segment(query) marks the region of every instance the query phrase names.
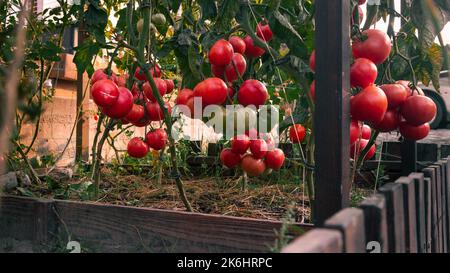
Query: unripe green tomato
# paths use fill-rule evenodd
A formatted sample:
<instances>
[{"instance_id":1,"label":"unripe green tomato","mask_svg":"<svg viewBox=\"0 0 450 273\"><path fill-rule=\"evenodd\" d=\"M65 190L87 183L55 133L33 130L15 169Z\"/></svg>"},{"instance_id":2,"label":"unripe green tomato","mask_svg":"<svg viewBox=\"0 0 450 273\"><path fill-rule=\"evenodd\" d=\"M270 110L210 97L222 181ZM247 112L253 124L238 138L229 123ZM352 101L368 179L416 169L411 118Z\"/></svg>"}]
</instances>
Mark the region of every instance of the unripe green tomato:
<instances>
[{"instance_id":1,"label":"unripe green tomato","mask_svg":"<svg viewBox=\"0 0 450 273\"><path fill-rule=\"evenodd\" d=\"M144 19L143 21L143 19L139 19L139 21L137 23L137 30L140 34L143 30Z\"/></svg>"},{"instance_id":2,"label":"unripe green tomato","mask_svg":"<svg viewBox=\"0 0 450 273\"><path fill-rule=\"evenodd\" d=\"M166 23L166 17L161 13L157 13L152 16L152 21L155 25L160 26L165 25Z\"/></svg>"},{"instance_id":3,"label":"unripe green tomato","mask_svg":"<svg viewBox=\"0 0 450 273\"><path fill-rule=\"evenodd\" d=\"M150 23L150 32L153 34L157 32L157 30L156 26L152 23Z\"/></svg>"}]
</instances>

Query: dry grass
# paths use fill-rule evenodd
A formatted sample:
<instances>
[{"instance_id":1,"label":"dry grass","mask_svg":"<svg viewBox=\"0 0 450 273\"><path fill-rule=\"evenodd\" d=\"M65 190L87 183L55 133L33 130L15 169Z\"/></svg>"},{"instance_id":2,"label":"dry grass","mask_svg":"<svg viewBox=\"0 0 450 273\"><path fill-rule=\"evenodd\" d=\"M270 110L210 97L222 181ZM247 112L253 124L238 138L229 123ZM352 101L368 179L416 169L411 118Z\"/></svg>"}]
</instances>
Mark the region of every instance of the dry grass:
<instances>
[{"instance_id":1,"label":"dry grass","mask_svg":"<svg viewBox=\"0 0 450 273\"><path fill-rule=\"evenodd\" d=\"M212 178L183 180L188 198L196 212L262 219L277 220L282 219L291 203L296 209L296 220L301 221L309 218L309 205L303 194L303 184L277 184L255 179L251 179L247 190L242 190L240 180L231 178L216 180ZM116 176L105 171L101 187L105 193L99 201L113 204L176 210L184 210L184 207L178 196L178 192L175 184L172 180L162 179L160 186L157 181L134 175Z\"/></svg>"}]
</instances>

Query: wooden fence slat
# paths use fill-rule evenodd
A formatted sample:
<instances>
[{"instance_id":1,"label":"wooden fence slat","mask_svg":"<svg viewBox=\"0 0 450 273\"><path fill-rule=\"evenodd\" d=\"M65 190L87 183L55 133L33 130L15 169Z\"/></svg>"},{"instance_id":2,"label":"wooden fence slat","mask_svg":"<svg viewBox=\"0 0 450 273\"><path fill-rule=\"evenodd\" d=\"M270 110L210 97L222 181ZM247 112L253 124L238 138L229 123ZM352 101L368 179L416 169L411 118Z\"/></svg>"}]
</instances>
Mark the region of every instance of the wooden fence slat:
<instances>
[{"instance_id":1,"label":"wooden fence slat","mask_svg":"<svg viewBox=\"0 0 450 273\"><path fill-rule=\"evenodd\" d=\"M295 240L283 249L281 253L344 253L343 242L343 237L341 232L337 230L325 229L321 228L317 228L310 231Z\"/></svg>"},{"instance_id":2,"label":"wooden fence slat","mask_svg":"<svg viewBox=\"0 0 450 273\"><path fill-rule=\"evenodd\" d=\"M416 223L417 231L418 253L426 253L426 243L427 245L426 236L426 222L425 199L425 192L424 177L423 173L413 173L408 176L414 180L415 189L416 211Z\"/></svg>"},{"instance_id":3,"label":"wooden fence slat","mask_svg":"<svg viewBox=\"0 0 450 273\"><path fill-rule=\"evenodd\" d=\"M418 253L417 234L417 225L416 219L417 213L415 195L415 182L412 178L406 177L401 177L395 181L403 186L403 191L404 202L405 224L405 237L406 253Z\"/></svg>"},{"instance_id":4,"label":"wooden fence slat","mask_svg":"<svg viewBox=\"0 0 450 273\"><path fill-rule=\"evenodd\" d=\"M446 232L447 236L447 240L448 250L450 250L450 156L446 161L446 175L446 194L447 208L446 206L447 212L447 220L446 218L447 224L447 230Z\"/></svg>"},{"instance_id":5,"label":"wooden fence slat","mask_svg":"<svg viewBox=\"0 0 450 273\"><path fill-rule=\"evenodd\" d=\"M432 185L431 180L428 176L424 178L425 197L425 201L426 223L426 252L431 254L432 250L432 232L433 234L432 227L432 208L433 204L432 195Z\"/></svg>"},{"instance_id":6,"label":"wooden fence slat","mask_svg":"<svg viewBox=\"0 0 450 273\"><path fill-rule=\"evenodd\" d=\"M405 230L404 226L405 220L403 200L403 189L401 185L396 183L389 183L379 188L379 192L384 195L386 200L387 216L388 226L388 230L389 252L394 253L405 253Z\"/></svg>"},{"instance_id":7,"label":"wooden fence slat","mask_svg":"<svg viewBox=\"0 0 450 273\"><path fill-rule=\"evenodd\" d=\"M437 241L438 249L438 253L442 253L444 252L443 243L443 206L442 193L443 189L442 182L442 167L439 165L434 164L434 165L430 166L435 169L436 175L436 185L437 213L438 236Z\"/></svg>"},{"instance_id":8,"label":"wooden fence slat","mask_svg":"<svg viewBox=\"0 0 450 273\"><path fill-rule=\"evenodd\" d=\"M439 252L438 237L439 230L438 229L438 223L437 200L437 190L436 175L436 171L434 168L428 167L422 170L425 175L425 177L429 178L431 183L431 249L432 253L436 253Z\"/></svg>"},{"instance_id":9,"label":"wooden fence slat","mask_svg":"<svg viewBox=\"0 0 450 273\"><path fill-rule=\"evenodd\" d=\"M366 243L367 242L375 241L380 243L382 253L388 253L388 238L387 223L386 202L384 196L380 194L374 194L366 199L360 203L359 208L363 210L364 214Z\"/></svg>"},{"instance_id":10,"label":"wooden fence slat","mask_svg":"<svg viewBox=\"0 0 450 273\"><path fill-rule=\"evenodd\" d=\"M332 217L326 220L324 226L325 228L336 229L342 232L344 245L344 251L347 253L364 253L366 248L364 217L363 211L361 209L353 208L346 208L333 215Z\"/></svg>"},{"instance_id":11,"label":"wooden fence slat","mask_svg":"<svg viewBox=\"0 0 450 273\"><path fill-rule=\"evenodd\" d=\"M441 193L440 197L441 201L441 216L440 220L441 224L441 236L442 252L447 254L448 250L447 239L448 235L447 220L447 188L446 165L445 161L441 160L436 163L435 164L439 166L441 171L440 176L441 180L440 181Z\"/></svg>"}]
</instances>

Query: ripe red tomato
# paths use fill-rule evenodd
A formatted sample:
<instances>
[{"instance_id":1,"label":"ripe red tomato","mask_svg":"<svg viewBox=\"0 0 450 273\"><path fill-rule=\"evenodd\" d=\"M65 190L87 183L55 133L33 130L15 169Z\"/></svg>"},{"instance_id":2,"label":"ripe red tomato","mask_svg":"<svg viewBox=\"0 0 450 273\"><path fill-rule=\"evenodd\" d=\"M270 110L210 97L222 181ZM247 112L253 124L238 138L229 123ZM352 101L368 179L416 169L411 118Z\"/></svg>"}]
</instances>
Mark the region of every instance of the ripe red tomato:
<instances>
[{"instance_id":1,"label":"ripe red tomato","mask_svg":"<svg viewBox=\"0 0 450 273\"><path fill-rule=\"evenodd\" d=\"M350 102L351 106L351 112L352 118L358 120L374 124L381 122L387 110L388 103L387 98L384 92L379 88L374 85L371 85L362 90L361 92L351 98Z\"/></svg>"},{"instance_id":2,"label":"ripe red tomato","mask_svg":"<svg viewBox=\"0 0 450 273\"><path fill-rule=\"evenodd\" d=\"M232 100L234 95L234 91L232 86L231 85L228 89L228 97L231 101Z\"/></svg>"},{"instance_id":3,"label":"ripe red tomato","mask_svg":"<svg viewBox=\"0 0 450 273\"><path fill-rule=\"evenodd\" d=\"M365 139L360 139L359 142L354 143L350 148L350 157L353 159L355 159L355 154L357 159L357 157L358 157L368 144L369 140ZM376 151L376 146L374 143L370 148L368 152L364 158L364 160L367 160L371 158L375 155Z\"/></svg>"},{"instance_id":4,"label":"ripe red tomato","mask_svg":"<svg viewBox=\"0 0 450 273\"><path fill-rule=\"evenodd\" d=\"M194 92L191 90L186 88L179 91L179 92L176 99L176 104L182 105L186 105L188 100L194 96Z\"/></svg>"},{"instance_id":5,"label":"ripe red tomato","mask_svg":"<svg viewBox=\"0 0 450 273\"><path fill-rule=\"evenodd\" d=\"M245 135L246 135L252 140L258 139L261 136L257 129L253 128L249 128L251 129L245 131Z\"/></svg>"},{"instance_id":6,"label":"ripe red tomato","mask_svg":"<svg viewBox=\"0 0 450 273\"><path fill-rule=\"evenodd\" d=\"M174 90L175 86L174 81L171 79L167 79L163 80L165 81L167 89L166 93L168 94L172 92Z\"/></svg>"},{"instance_id":7,"label":"ripe red tomato","mask_svg":"<svg viewBox=\"0 0 450 273\"><path fill-rule=\"evenodd\" d=\"M371 128L367 125L364 124L362 127L361 138L363 139L367 139L367 140L371 138L371 134L372 132Z\"/></svg>"},{"instance_id":8,"label":"ripe red tomato","mask_svg":"<svg viewBox=\"0 0 450 273\"><path fill-rule=\"evenodd\" d=\"M231 141L231 147L232 151L239 154L243 154L247 152L247 151L250 146L251 141L249 137L248 136L244 134L244 135L235 136Z\"/></svg>"},{"instance_id":9,"label":"ripe red tomato","mask_svg":"<svg viewBox=\"0 0 450 273\"><path fill-rule=\"evenodd\" d=\"M97 121L99 120L99 116L98 115L94 115L94 120Z\"/></svg>"},{"instance_id":10,"label":"ripe red tomato","mask_svg":"<svg viewBox=\"0 0 450 273\"><path fill-rule=\"evenodd\" d=\"M285 155L283 151L281 149L277 148L266 153L265 162L267 165L267 167L272 169L277 170L281 168L281 167L284 163L285 159Z\"/></svg>"},{"instance_id":11,"label":"ripe red tomato","mask_svg":"<svg viewBox=\"0 0 450 273\"><path fill-rule=\"evenodd\" d=\"M254 158L259 159L263 158L266 154L268 150L268 146L265 140L261 139L254 139L256 140L251 140L250 146L250 150L253 155Z\"/></svg>"},{"instance_id":12,"label":"ripe red tomato","mask_svg":"<svg viewBox=\"0 0 450 273\"><path fill-rule=\"evenodd\" d=\"M292 126L291 125L289 132L289 137L292 143L299 143L303 141L306 135L306 129L300 124L296 124Z\"/></svg>"},{"instance_id":13,"label":"ripe red tomato","mask_svg":"<svg viewBox=\"0 0 450 273\"><path fill-rule=\"evenodd\" d=\"M388 109L395 109L401 106L406 100L409 95L408 96L408 91L406 87L400 84L385 84L380 86L380 87L384 92L385 93L388 100Z\"/></svg>"},{"instance_id":14,"label":"ripe red tomato","mask_svg":"<svg viewBox=\"0 0 450 273\"><path fill-rule=\"evenodd\" d=\"M233 168L237 166L238 166L241 161L241 155L232 151L231 149L227 148L228 149L223 149L220 154L220 159L223 165L227 167L228 168Z\"/></svg>"},{"instance_id":15,"label":"ripe red tomato","mask_svg":"<svg viewBox=\"0 0 450 273\"><path fill-rule=\"evenodd\" d=\"M132 123L137 122L142 119L143 119L145 115L145 111L143 106L138 104L133 104L131 111L129 112L125 118L125 120L126 120Z\"/></svg>"},{"instance_id":16,"label":"ripe red tomato","mask_svg":"<svg viewBox=\"0 0 450 273\"><path fill-rule=\"evenodd\" d=\"M408 98L411 94L412 96L412 91L410 87L409 86L410 82L406 80L399 80L395 82L397 83L395 84L399 84L405 87L407 92L407 93Z\"/></svg>"},{"instance_id":17,"label":"ripe red tomato","mask_svg":"<svg viewBox=\"0 0 450 273\"><path fill-rule=\"evenodd\" d=\"M315 70L315 51L314 49L310 57L309 62L310 69L314 72Z\"/></svg>"},{"instance_id":18,"label":"ripe red tomato","mask_svg":"<svg viewBox=\"0 0 450 273\"><path fill-rule=\"evenodd\" d=\"M233 36L229 38L229 41L233 48L235 53L244 54L246 49L246 45L243 39L237 36Z\"/></svg>"},{"instance_id":19,"label":"ripe red tomato","mask_svg":"<svg viewBox=\"0 0 450 273\"><path fill-rule=\"evenodd\" d=\"M244 56L236 52L233 56L232 62L225 68L225 72L226 78L228 82L232 82L238 79L239 78L237 73L239 73L239 76L243 76L246 70L247 65ZM238 71L236 71L235 67L236 65L236 67Z\"/></svg>"},{"instance_id":20,"label":"ripe red tomato","mask_svg":"<svg viewBox=\"0 0 450 273\"><path fill-rule=\"evenodd\" d=\"M232 44L231 43L223 39L221 39L216 42L211 48L208 56L210 63L216 65L220 66L224 66L229 65L231 61L234 53Z\"/></svg>"},{"instance_id":21,"label":"ripe red tomato","mask_svg":"<svg viewBox=\"0 0 450 273\"><path fill-rule=\"evenodd\" d=\"M154 121L160 121L164 119L164 113L162 109L160 107L158 103L159 102L150 102L146 104L146 108L149 120ZM171 111L171 108L168 102L165 102L165 106L168 110L170 115Z\"/></svg>"},{"instance_id":22,"label":"ripe red tomato","mask_svg":"<svg viewBox=\"0 0 450 273\"><path fill-rule=\"evenodd\" d=\"M408 98L403 104L401 108L401 113L407 122L411 125L417 126L431 121L435 117L437 110L435 103L429 98L425 96L417 95L413 95Z\"/></svg>"},{"instance_id":23,"label":"ripe red tomato","mask_svg":"<svg viewBox=\"0 0 450 273\"><path fill-rule=\"evenodd\" d=\"M402 121L399 126L399 130L401 134L405 139L412 140L419 140L423 139L427 137L430 131L430 127L428 123L423 124L418 126L414 126L409 124L405 121Z\"/></svg>"},{"instance_id":24,"label":"ripe red tomato","mask_svg":"<svg viewBox=\"0 0 450 273\"><path fill-rule=\"evenodd\" d=\"M119 87L119 96L117 100L113 105L108 107L104 107L102 110L105 115L111 118L116 119L121 119L127 116L130 111L132 110L133 106L133 96L129 90L127 88L123 87Z\"/></svg>"},{"instance_id":25,"label":"ripe red tomato","mask_svg":"<svg viewBox=\"0 0 450 273\"><path fill-rule=\"evenodd\" d=\"M246 37L245 35L244 41L246 46L245 55L249 58L257 58L261 56L265 53L265 50L262 48L255 46L254 43L253 39L248 35Z\"/></svg>"},{"instance_id":26,"label":"ripe red tomato","mask_svg":"<svg viewBox=\"0 0 450 273\"><path fill-rule=\"evenodd\" d=\"M227 67L223 66L211 65L211 71L214 76L219 78L223 79L225 74L225 68Z\"/></svg>"},{"instance_id":27,"label":"ripe red tomato","mask_svg":"<svg viewBox=\"0 0 450 273\"><path fill-rule=\"evenodd\" d=\"M149 147L153 149L158 151L164 149L166 145L168 138L168 136L165 130L160 128L153 131L147 133L146 138L146 142Z\"/></svg>"},{"instance_id":28,"label":"ripe red tomato","mask_svg":"<svg viewBox=\"0 0 450 273\"><path fill-rule=\"evenodd\" d=\"M271 137L267 137L269 138L264 138L267 144L268 151L273 151L275 148L275 142L273 138Z\"/></svg>"},{"instance_id":29,"label":"ripe red tomato","mask_svg":"<svg viewBox=\"0 0 450 273\"><path fill-rule=\"evenodd\" d=\"M314 103L316 99L315 88L315 80L313 80L310 86L309 92L312 100Z\"/></svg>"},{"instance_id":30,"label":"ripe red tomato","mask_svg":"<svg viewBox=\"0 0 450 273\"><path fill-rule=\"evenodd\" d=\"M226 101L227 97L228 88L226 84L222 79L218 78L208 78L196 85L194 89L194 97L202 97L202 106L204 107L210 105L220 105Z\"/></svg>"},{"instance_id":31,"label":"ripe red tomato","mask_svg":"<svg viewBox=\"0 0 450 273\"><path fill-rule=\"evenodd\" d=\"M149 79L147 79L145 74L141 69L140 67L137 67L136 71L135 69L134 77L140 81L146 81ZM159 66L157 65L156 64L156 69L152 67L150 68L149 69L151 75L155 78L160 78L161 76L161 71Z\"/></svg>"},{"instance_id":32,"label":"ripe red tomato","mask_svg":"<svg viewBox=\"0 0 450 273\"><path fill-rule=\"evenodd\" d=\"M192 97L187 100L186 105L189 109L190 110L191 118L200 118L198 117L195 117L196 112L195 114L195 97ZM200 117L201 118L201 115Z\"/></svg>"},{"instance_id":33,"label":"ripe red tomato","mask_svg":"<svg viewBox=\"0 0 450 273\"><path fill-rule=\"evenodd\" d=\"M373 62L368 59L364 58L357 58L354 62L350 70L350 79L352 87L358 87L365 88L370 85L374 83L377 77L377 66Z\"/></svg>"},{"instance_id":34,"label":"ripe red tomato","mask_svg":"<svg viewBox=\"0 0 450 273\"><path fill-rule=\"evenodd\" d=\"M127 146L127 151L129 155L130 156L136 158L142 158L146 156L148 152L148 147L146 143L140 138L139 137L135 137L130 140Z\"/></svg>"},{"instance_id":35,"label":"ripe red tomato","mask_svg":"<svg viewBox=\"0 0 450 273\"><path fill-rule=\"evenodd\" d=\"M154 78L154 81L160 95L163 96L165 95L167 91L167 87L166 83L163 79L159 78ZM156 99L153 94L151 85L149 82L145 82L142 86L144 93L147 98L152 101L156 101Z\"/></svg>"},{"instance_id":36,"label":"ripe red tomato","mask_svg":"<svg viewBox=\"0 0 450 273\"><path fill-rule=\"evenodd\" d=\"M363 35L368 37L364 41L355 40L352 46L353 56L356 58L366 58L372 61L377 65L383 63L388 57L390 53L391 49L391 42L388 35L381 30L374 29L370 29L363 31Z\"/></svg>"},{"instance_id":37,"label":"ripe red tomato","mask_svg":"<svg viewBox=\"0 0 450 273\"><path fill-rule=\"evenodd\" d=\"M266 165L264 161L263 160L254 158L251 154L244 156L241 162L241 167L245 173L249 176L254 177L263 174L266 169Z\"/></svg>"},{"instance_id":38,"label":"ripe red tomato","mask_svg":"<svg viewBox=\"0 0 450 273\"><path fill-rule=\"evenodd\" d=\"M256 107L266 104L264 103L269 99L269 95L267 90L264 84L257 80L251 79L245 81L241 86L238 93L237 97L240 104L244 106L253 105Z\"/></svg>"},{"instance_id":39,"label":"ripe red tomato","mask_svg":"<svg viewBox=\"0 0 450 273\"><path fill-rule=\"evenodd\" d=\"M271 41L273 37L273 34L270 28L269 24L264 24L261 22L257 25L256 29L256 33L258 37L267 42Z\"/></svg>"},{"instance_id":40,"label":"ripe red tomato","mask_svg":"<svg viewBox=\"0 0 450 273\"><path fill-rule=\"evenodd\" d=\"M107 79L103 79L96 82L91 88L91 94L94 101L99 107L105 107L112 106L118 100L119 94L119 89L117 85L111 80Z\"/></svg>"},{"instance_id":41,"label":"ripe red tomato","mask_svg":"<svg viewBox=\"0 0 450 273\"><path fill-rule=\"evenodd\" d=\"M110 78L104 71L103 69L99 69L94 72L91 77L91 85L95 84L98 81L108 79Z\"/></svg>"},{"instance_id":42,"label":"ripe red tomato","mask_svg":"<svg viewBox=\"0 0 450 273\"><path fill-rule=\"evenodd\" d=\"M397 109L392 109L394 110L388 110L385 115L382 121L379 123L375 125L375 128L381 132L389 132L393 131L397 129L401 121L401 117Z\"/></svg>"},{"instance_id":43,"label":"ripe red tomato","mask_svg":"<svg viewBox=\"0 0 450 273\"><path fill-rule=\"evenodd\" d=\"M360 122L356 120L352 120L350 124L350 144L354 144L361 136L362 139L362 127Z\"/></svg>"},{"instance_id":44,"label":"ripe red tomato","mask_svg":"<svg viewBox=\"0 0 450 273\"><path fill-rule=\"evenodd\" d=\"M358 0L358 5L362 5L366 3L366 0Z\"/></svg>"}]
</instances>

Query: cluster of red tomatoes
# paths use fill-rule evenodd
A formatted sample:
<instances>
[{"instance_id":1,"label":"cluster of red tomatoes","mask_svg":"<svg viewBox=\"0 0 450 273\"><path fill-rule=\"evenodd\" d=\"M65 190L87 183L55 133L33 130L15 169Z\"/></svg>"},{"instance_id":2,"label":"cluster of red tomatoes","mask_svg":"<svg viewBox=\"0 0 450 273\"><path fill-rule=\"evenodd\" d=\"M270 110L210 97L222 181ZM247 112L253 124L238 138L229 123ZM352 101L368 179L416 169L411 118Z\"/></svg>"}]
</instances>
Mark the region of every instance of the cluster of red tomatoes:
<instances>
[{"instance_id":1,"label":"cluster of red tomatoes","mask_svg":"<svg viewBox=\"0 0 450 273\"><path fill-rule=\"evenodd\" d=\"M363 41L357 40L353 42L352 49L353 55L355 59L350 71L351 86L363 89L360 92L351 98L351 107L352 125L359 121L369 124L375 129L381 132L388 132L399 130L401 134L405 139L414 140L419 140L424 138L428 135L430 128L428 123L433 119L436 114L436 106L432 100L424 95L420 92L411 90L407 81L398 81L394 83L385 84L378 87L374 83L378 75L377 65L383 63L389 56L391 49L391 42L388 36L382 31L373 29L369 29L361 33L367 38ZM363 150L367 144L368 140L360 140L360 125L355 126L351 126L351 144L357 148L352 147L353 155L359 153L355 150ZM371 148L365 159L371 158L375 153L375 146Z\"/></svg>"},{"instance_id":2,"label":"cluster of red tomatoes","mask_svg":"<svg viewBox=\"0 0 450 273\"><path fill-rule=\"evenodd\" d=\"M138 80L133 86L131 91L126 88L127 75L116 76L113 72L110 77L104 70L99 70L95 71L91 78L91 94L92 98L103 114L113 119L120 119L123 125L130 123L138 127L143 127L148 125L153 121L161 121L164 116L163 112L152 92L152 88L150 84L147 80L145 74L141 72L140 68L137 68L133 76ZM167 140L167 132L163 129L158 129L150 132L145 136L145 141L138 137L131 139L127 147L128 154L132 157L141 158L147 155L149 148L160 150L165 147ZM153 77L159 93L163 96L173 91L175 86L173 80L167 79L161 79L161 69L157 66L149 69ZM166 106L170 113L170 106L166 101Z\"/></svg>"},{"instance_id":3,"label":"cluster of red tomatoes","mask_svg":"<svg viewBox=\"0 0 450 273\"><path fill-rule=\"evenodd\" d=\"M233 102L234 93L233 88L233 84L245 74L247 67L247 62L244 55L248 58L256 58L261 56L265 53L264 49L255 46L251 37L247 35L244 39L237 36L230 37L228 41L224 39L219 40L209 49L208 58L211 65L211 71L214 77L208 78L204 80L195 86L194 90L184 89L179 92L176 102L179 105L186 105L194 114L194 98L198 97L202 99L202 108L211 105L222 105L228 102ZM264 84L257 80L252 79L248 79L241 84L237 97L238 103L244 106L253 105L257 107L265 104L269 97L267 90ZM257 28L257 35L266 41L272 39L272 33L268 24L264 25L260 23Z\"/></svg>"},{"instance_id":4,"label":"cluster of red tomatoes","mask_svg":"<svg viewBox=\"0 0 450 273\"><path fill-rule=\"evenodd\" d=\"M275 147L273 139L266 135L255 133L259 138L253 139L253 135L251 132L242 135L236 136L231 140L231 148L226 148L221 151L220 158L223 165L229 168L234 168L239 166L242 170L250 176L261 176L267 169L278 170L283 166L285 159L284 152L280 149Z\"/></svg>"},{"instance_id":5,"label":"cluster of red tomatoes","mask_svg":"<svg viewBox=\"0 0 450 273\"><path fill-rule=\"evenodd\" d=\"M374 85L378 75L377 65L382 64L389 56L391 49L391 42L388 36L384 32L374 29L369 29L362 32L364 39L356 39L351 46L354 59L350 72L351 87L360 90L357 94L351 97L350 106L352 122L350 128L351 158L358 157L360 152L368 145L371 134L371 128L381 132L390 132L398 130L405 139L418 140L425 138L429 133L430 129L429 122L436 116L436 106L432 100L424 95L420 89L412 90L408 81L401 80L394 83L384 84L380 86ZM374 144L369 150L364 159L370 159L375 154L376 148ZM310 67L314 72L315 66L315 51L310 57ZM310 88L311 99L315 100L315 82L313 81Z\"/></svg>"}]
</instances>

